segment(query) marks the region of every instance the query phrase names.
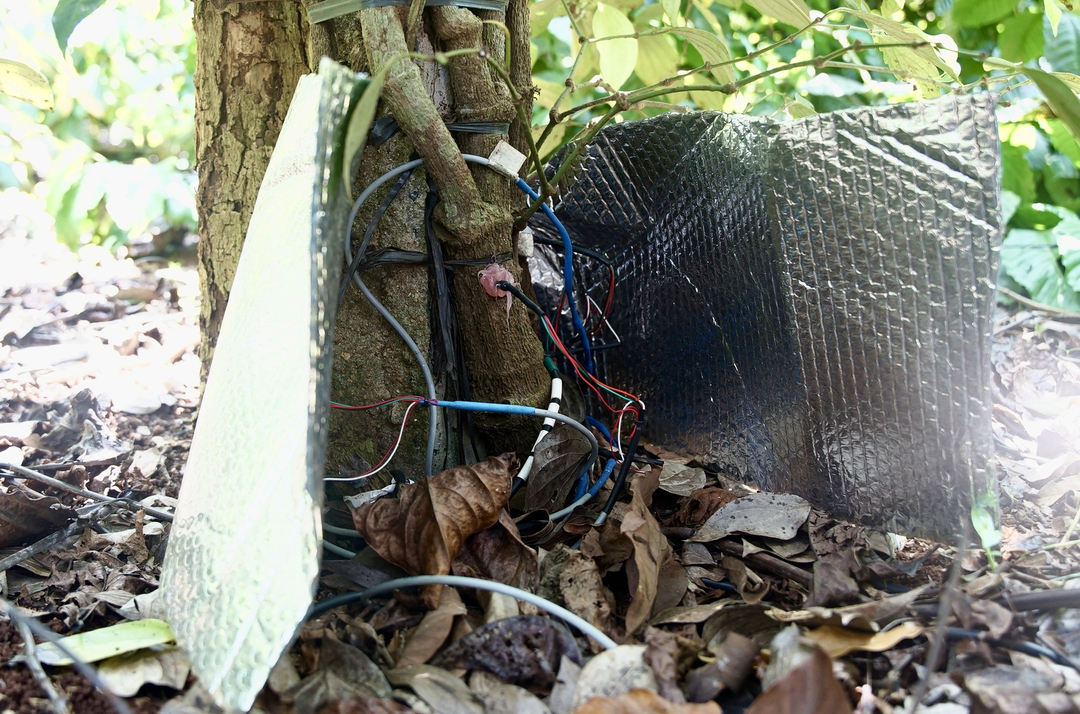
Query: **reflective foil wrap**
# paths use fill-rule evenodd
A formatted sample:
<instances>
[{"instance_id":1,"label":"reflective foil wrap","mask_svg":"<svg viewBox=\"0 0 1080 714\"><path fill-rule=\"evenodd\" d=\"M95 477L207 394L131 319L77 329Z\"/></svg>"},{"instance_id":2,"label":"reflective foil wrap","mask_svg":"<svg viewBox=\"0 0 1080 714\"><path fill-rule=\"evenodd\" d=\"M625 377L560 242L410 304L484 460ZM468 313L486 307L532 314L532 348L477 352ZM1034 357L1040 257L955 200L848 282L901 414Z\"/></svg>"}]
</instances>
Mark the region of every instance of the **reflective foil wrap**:
<instances>
[{"instance_id":1,"label":"reflective foil wrap","mask_svg":"<svg viewBox=\"0 0 1080 714\"><path fill-rule=\"evenodd\" d=\"M316 586L320 557L322 482L327 434L331 330L348 203L340 176L342 124L362 79L325 59L318 75L307 75L300 81L261 186L231 293L198 417L164 565L161 584L167 616L181 646L189 653L193 671L217 703L227 710L248 710L306 615Z\"/></svg>"},{"instance_id":2,"label":"reflective foil wrap","mask_svg":"<svg viewBox=\"0 0 1080 714\"><path fill-rule=\"evenodd\" d=\"M668 115L606 127L571 168L555 208L575 244L605 253L616 265L618 283L610 322L622 345L596 353L598 370L612 384L638 393L648 406L647 438L703 457L707 464L773 491L797 493L838 516L903 532L942 537L955 533L973 493L993 492L989 350L991 317L1001 233L999 144L992 96L983 94L822 114L787 123L712 112ZM529 264L539 299L553 310L561 287L560 254L540 244ZM590 296L601 305L608 284L606 268L582 258L575 280L579 306ZM558 237L549 222L539 213L529 223L539 236ZM613 343L615 334L605 328L595 341Z\"/></svg>"}]
</instances>

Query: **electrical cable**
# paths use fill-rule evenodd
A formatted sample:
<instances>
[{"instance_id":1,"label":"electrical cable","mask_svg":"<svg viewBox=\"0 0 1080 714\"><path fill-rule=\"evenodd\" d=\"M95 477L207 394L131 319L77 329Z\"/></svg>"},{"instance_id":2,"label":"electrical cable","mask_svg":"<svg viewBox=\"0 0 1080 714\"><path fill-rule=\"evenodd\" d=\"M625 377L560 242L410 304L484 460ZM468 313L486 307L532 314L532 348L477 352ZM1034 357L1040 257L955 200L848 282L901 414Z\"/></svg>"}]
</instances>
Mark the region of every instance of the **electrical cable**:
<instances>
[{"instance_id":1,"label":"electrical cable","mask_svg":"<svg viewBox=\"0 0 1080 714\"><path fill-rule=\"evenodd\" d=\"M346 549L324 540L322 542L322 546L324 550L339 556L349 559L356 557L357 553Z\"/></svg>"},{"instance_id":2,"label":"electrical cable","mask_svg":"<svg viewBox=\"0 0 1080 714\"><path fill-rule=\"evenodd\" d=\"M431 403L438 399L432 374L426 359L408 333L394 317L374 296L358 274L354 273L352 279L368 301L392 327L406 344L421 368L427 391L429 410L429 421L428 438L425 456L425 476L430 477L432 473L437 436L437 413ZM345 252L350 264L358 263L366 249L366 244L361 245L354 257L352 253L351 242L351 228L362 205L382 185L400 175L409 172L423 164L423 159L415 159L392 169L377 178L362 191L353 204L347 224ZM489 158L463 153L462 158L468 162L486 166L490 165ZM565 230L546 206L544 207L557 227L565 234ZM517 183L536 199L537 195L519 178ZM587 352L587 360L591 359L591 353ZM565 274L572 279L572 272ZM371 240L366 234L364 239ZM568 234L565 241L569 244ZM583 332L583 338L587 339Z\"/></svg>"},{"instance_id":3,"label":"electrical cable","mask_svg":"<svg viewBox=\"0 0 1080 714\"><path fill-rule=\"evenodd\" d=\"M615 287L615 267L612 261L599 252L575 245L573 249L574 253L589 257L601 263L609 270L609 285L605 301L605 305L601 313L601 318L597 325L589 331L589 335L595 335L602 328L606 321L612 304ZM534 236L534 242L552 247L565 248L563 240L558 240L544 236ZM562 296L556 312L556 326L563 302Z\"/></svg>"},{"instance_id":4,"label":"electrical cable","mask_svg":"<svg viewBox=\"0 0 1080 714\"><path fill-rule=\"evenodd\" d=\"M530 452L520 470L513 480L511 495L515 494L526 481L530 475L535 459L536 451L539 445L555 425L556 420L548 416L544 421ZM559 411L562 395L562 379L556 375L552 378L548 410L555 413ZM588 476L586 471L584 475Z\"/></svg>"},{"instance_id":5,"label":"electrical cable","mask_svg":"<svg viewBox=\"0 0 1080 714\"><path fill-rule=\"evenodd\" d=\"M331 525L324 522L321 526L325 532L337 535L355 538L362 538L361 534L354 529L345 528Z\"/></svg>"},{"instance_id":6,"label":"electrical cable","mask_svg":"<svg viewBox=\"0 0 1080 714\"><path fill-rule=\"evenodd\" d=\"M594 370L591 348L588 334L578 312L573 292L573 261L574 247L565 228L549 206L545 202L540 202L540 208L554 225L563 241L565 254L563 271L564 281L564 293L566 297L575 329L581 337L583 345L586 371L591 375ZM540 197L523 179L518 178L516 182L518 187L534 201L539 201Z\"/></svg>"},{"instance_id":7,"label":"electrical cable","mask_svg":"<svg viewBox=\"0 0 1080 714\"><path fill-rule=\"evenodd\" d=\"M536 595L505 584L468 577L445 575L429 575L402 578L380 583L360 592L353 592L334 597L314 605L309 612L308 619L316 617L336 607L364 600L399 589L437 585L478 589L503 594L531 604L569 623L606 649L613 649L617 646L614 641L594 626L577 615L564 608Z\"/></svg>"},{"instance_id":8,"label":"electrical cable","mask_svg":"<svg viewBox=\"0 0 1080 714\"><path fill-rule=\"evenodd\" d=\"M596 438L588 428L579 422L561 413L550 410L518 405L501 404L467 401L435 401L435 406L439 407L471 411L511 414L549 418L565 423L586 436L590 444L590 454L583 467L582 472L587 474L596 460L599 448Z\"/></svg>"},{"instance_id":9,"label":"electrical cable","mask_svg":"<svg viewBox=\"0 0 1080 714\"><path fill-rule=\"evenodd\" d=\"M404 432L412 411L416 405L422 403L423 399L412 402L407 409L403 417L400 429L397 437L393 444L380 461L372 470L360 475L348 477L324 477L324 481L335 482L343 482L354 481L367 478L377 473L386 467L395 454L402 440Z\"/></svg>"},{"instance_id":10,"label":"electrical cable","mask_svg":"<svg viewBox=\"0 0 1080 714\"><path fill-rule=\"evenodd\" d=\"M633 461L633 455L637 448L642 432L640 428L644 421L640 418L636 422L634 432L627 450L626 457L623 462L617 479L600 515L594 523L596 527L604 524L612 510L625 483Z\"/></svg>"},{"instance_id":11,"label":"electrical cable","mask_svg":"<svg viewBox=\"0 0 1080 714\"><path fill-rule=\"evenodd\" d=\"M1080 667L1070 659L1051 649L1037 643L1021 640L992 638L987 636L989 632L981 630L949 627L946 630L946 638L950 640L967 639L983 640L990 644L1031 656L1037 657L1042 656L1047 658L1059 665L1068 667L1075 670L1080 671Z\"/></svg>"},{"instance_id":12,"label":"electrical cable","mask_svg":"<svg viewBox=\"0 0 1080 714\"><path fill-rule=\"evenodd\" d=\"M402 174L398 181L391 188L387 195L376 210L368 224L361 242L356 254L350 261L345 275L340 284L337 302L339 310L345 296L347 287L352 278L356 274L376 229L379 223L394 200L406 184L412 173L412 169ZM353 222L359 207L358 204L350 214L350 218ZM351 221L348 226L348 230L351 234L353 224Z\"/></svg>"},{"instance_id":13,"label":"electrical cable","mask_svg":"<svg viewBox=\"0 0 1080 714\"><path fill-rule=\"evenodd\" d=\"M550 521L556 521L568 516L576 509L592 500L599 492L609 479L617 463L615 459L609 459L606 463L600 477L594 485L582 496L577 499L568 506L549 515Z\"/></svg>"}]
</instances>

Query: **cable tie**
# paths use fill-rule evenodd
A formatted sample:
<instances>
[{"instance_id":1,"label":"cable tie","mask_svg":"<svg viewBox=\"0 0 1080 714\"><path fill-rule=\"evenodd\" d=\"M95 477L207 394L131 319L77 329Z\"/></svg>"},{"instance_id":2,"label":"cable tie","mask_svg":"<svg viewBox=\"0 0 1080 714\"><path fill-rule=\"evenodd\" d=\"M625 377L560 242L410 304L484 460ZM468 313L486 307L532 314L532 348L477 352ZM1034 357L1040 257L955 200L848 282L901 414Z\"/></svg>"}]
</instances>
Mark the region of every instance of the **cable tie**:
<instances>
[{"instance_id":1,"label":"cable tie","mask_svg":"<svg viewBox=\"0 0 1080 714\"><path fill-rule=\"evenodd\" d=\"M325 0L307 7L309 20L313 24L320 23L350 13L370 8L394 6L410 6L410 0ZM426 0L425 6L454 6L502 12L506 12L507 0Z\"/></svg>"}]
</instances>

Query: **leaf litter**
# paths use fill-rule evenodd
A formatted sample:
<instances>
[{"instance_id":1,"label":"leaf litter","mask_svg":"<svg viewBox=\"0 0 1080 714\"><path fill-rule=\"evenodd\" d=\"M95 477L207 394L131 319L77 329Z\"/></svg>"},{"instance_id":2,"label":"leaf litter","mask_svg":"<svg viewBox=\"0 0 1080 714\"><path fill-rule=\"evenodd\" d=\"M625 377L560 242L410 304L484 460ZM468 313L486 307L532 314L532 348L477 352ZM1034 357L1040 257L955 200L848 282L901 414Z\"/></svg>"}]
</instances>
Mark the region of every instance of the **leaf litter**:
<instances>
[{"instance_id":1,"label":"leaf litter","mask_svg":"<svg viewBox=\"0 0 1080 714\"><path fill-rule=\"evenodd\" d=\"M577 614L620 644L610 651L557 619L505 596L444 587L439 596L411 591L335 609L308 621L255 704L262 712L483 714L516 711L554 714L901 711L949 712L1080 711L1080 589L1074 576L1080 569L1080 402L1079 331L1034 314L1020 324L1002 312L993 349L996 394L993 424L1003 508L1000 544L989 553L978 544L932 543L836 520L791 494L763 494L706 469L690 455L647 447L665 463L641 468L603 526L593 527L596 505L549 529L542 540L521 532L508 507L515 459L509 454L392 489L393 495L337 513L369 537L356 559L326 560L319 598L409 574L463 574L534 591ZM55 261L24 240L3 236L3 250L36 267L2 296L0 362L8 368L0 392L0 452L4 461L47 472L70 486L170 510L174 505L198 390L193 273L133 265L89 248L74 261ZM170 523L126 508L101 506L75 493L9 475L0 507L19 517L4 519L5 558L47 538L55 539L5 567L5 595L64 635L86 632L108 639L116 622L160 618L153 598ZM101 673L141 711L210 711L198 683L192 683L182 651L164 640L101 661ZM556 511L572 489L584 448L574 432L556 428L541 447L527 498L529 508ZM76 676L52 665L47 672L83 712L107 711L107 704ZM17 710L36 685L18 666L4 676L3 704ZM0 622L0 648L7 660L21 652L23 642L11 624ZM958 571L958 588L945 592L952 569ZM927 667L935 642L942 655Z\"/></svg>"}]
</instances>

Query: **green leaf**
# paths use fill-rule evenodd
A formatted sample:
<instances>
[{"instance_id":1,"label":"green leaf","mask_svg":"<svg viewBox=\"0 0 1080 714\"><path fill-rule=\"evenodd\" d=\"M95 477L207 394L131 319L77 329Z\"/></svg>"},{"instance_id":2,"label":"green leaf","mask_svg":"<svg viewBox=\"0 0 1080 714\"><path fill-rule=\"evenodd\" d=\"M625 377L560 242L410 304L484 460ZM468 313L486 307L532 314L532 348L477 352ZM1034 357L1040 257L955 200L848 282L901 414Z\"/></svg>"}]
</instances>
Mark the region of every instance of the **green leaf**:
<instances>
[{"instance_id":1,"label":"green leaf","mask_svg":"<svg viewBox=\"0 0 1080 714\"><path fill-rule=\"evenodd\" d=\"M1045 31L1045 57L1055 72L1066 72L1074 74L1080 74L1080 17L1070 14L1062 17L1055 36Z\"/></svg>"},{"instance_id":2,"label":"green leaf","mask_svg":"<svg viewBox=\"0 0 1080 714\"><path fill-rule=\"evenodd\" d=\"M13 97L47 111L51 111L53 107L53 95L46 78L29 66L19 62L0 58L0 93Z\"/></svg>"},{"instance_id":3,"label":"green leaf","mask_svg":"<svg viewBox=\"0 0 1080 714\"><path fill-rule=\"evenodd\" d=\"M1077 168L1080 168L1080 142L1073 136L1059 119L1044 119L1039 122L1040 127L1048 136L1051 144L1055 150L1069 158Z\"/></svg>"},{"instance_id":4,"label":"green leaf","mask_svg":"<svg viewBox=\"0 0 1080 714\"><path fill-rule=\"evenodd\" d=\"M1010 15L1020 0L955 0L951 9L951 17L960 27L982 27L993 24Z\"/></svg>"},{"instance_id":5,"label":"green leaf","mask_svg":"<svg viewBox=\"0 0 1080 714\"><path fill-rule=\"evenodd\" d=\"M1034 300L1063 309L1080 310L1080 295L1069 285L1061 263L1056 239L1049 230L1012 229L1003 242L1000 254L1001 266L1011 278L1021 285Z\"/></svg>"},{"instance_id":6,"label":"green leaf","mask_svg":"<svg viewBox=\"0 0 1080 714\"><path fill-rule=\"evenodd\" d=\"M387 63L371 80L360 80L355 91L359 94L350 113L346 131L342 166L347 170L342 176L347 194L352 198L351 183L357 169L353 162L358 161L366 143L375 115L383 83L392 63Z\"/></svg>"},{"instance_id":7,"label":"green leaf","mask_svg":"<svg viewBox=\"0 0 1080 714\"><path fill-rule=\"evenodd\" d=\"M1080 217L1073 211L1065 209L1059 206L1045 205L1045 209L1057 215L1061 218L1060 222L1050 230L1051 236L1055 242L1065 271L1065 281L1074 293L1080 294Z\"/></svg>"},{"instance_id":8,"label":"green leaf","mask_svg":"<svg viewBox=\"0 0 1080 714\"><path fill-rule=\"evenodd\" d=\"M972 524L976 532L979 536L981 544L984 550L990 550L1001 543L1001 532L996 528L993 516L989 509L974 504L971 509L971 516Z\"/></svg>"},{"instance_id":9,"label":"green leaf","mask_svg":"<svg viewBox=\"0 0 1080 714\"><path fill-rule=\"evenodd\" d=\"M1036 201L1036 193L1035 178L1027 158L1025 149L1008 143L1003 143L1001 147L1002 167L1002 188L1020 196L1022 203L1028 204Z\"/></svg>"},{"instance_id":10,"label":"green leaf","mask_svg":"<svg viewBox=\"0 0 1080 714\"><path fill-rule=\"evenodd\" d=\"M748 4L763 15L774 18L783 23L799 29L809 24L811 19L807 5L803 0L746 0Z\"/></svg>"},{"instance_id":11,"label":"green leaf","mask_svg":"<svg viewBox=\"0 0 1080 714\"><path fill-rule=\"evenodd\" d=\"M174 635L168 623L161 620L146 619L136 621L124 622L111 626L62 638L59 642L83 662L91 663L117 655L174 641ZM38 646L37 652L42 663L54 666L70 665L73 660L63 653L53 643L45 643Z\"/></svg>"},{"instance_id":12,"label":"green leaf","mask_svg":"<svg viewBox=\"0 0 1080 714\"><path fill-rule=\"evenodd\" d=\"M889 67L909 72L918 77L937 79L943 73L954 79L958 78L952 66L940 56L933 46L926 46L886 48L881 50L883 58ZM914 25L893 21L869 12L845 9L845 12L861 19L870 26L879 30L889 37L890 42L906 42L915 43L924 42L928 39ZM941 94L941 89L936 84L912 78L924 95L934 97Z\"/></svg>"},{"instance_id":13,"label":"green leaf","mask_svg":"<svg viewBox=\"0 0 1080 714\"><path fill-rule=\"evenodd\" d=\"M1003 23L1003 28L998 37L998 44L1003 58L1013 62L1020 63L1039 58L1042 54L1044 45L1043 18L1040 13L1025 12L1006 19Z\"/></svg>"},{"instance_id":14,"label":"green leaf","mask_svg":"<svg viewBox=\"0 0 1080 714\"><path fill-rule=\"evenodd\" d=\"M665 34L642 36L638 42L638 55L635 71L642 82L646 85L655 84L669 77L675 77L679 70L680 56L673 39Z\"/></svg>"},{"instance_id":15,"label":"green leaf","mask_svg":"<svg viewBox=\"0 0 1080 714\"><path fill-rule=\"evenodd\" d=\"M1080 76L1071 73L1063 72L1054 72L1052 74L1063 82L1075 93L1080 93Z\"/></svg>"},{"instance_id":16,"label":"green leaf","mask_svg":"<svg viewBox=\"0 0 1080 714\"><path fill-rule=\"evenodd\" d=\"M1033 80L1042 92L1048 105L1055 114L1065 125L1075 137L1080 138L1080 98L1060 79L1053 75L1031 67L1026 67L1022 70Z\"/></svg>"},{"instance_id":17,"label":"green leaf","mask_svg":"<svg viewBox=\"0 0 1080 714\"><path fill-rule=\"evenodd\" d=\"M661 4L671 24L676 24L679 18L680 0L661 0Z\"/></svg>"},{"instance_id":18,"label":"green leaf","mask_svg":"<svg viewBox=\"0 0 1080 714\"><path fill-rule=\"evenodd\" d=\"M1062 11L1056 0L1045 0L1044 5L1046 17L1050 24L1053 35L1056 36L1058 31L1058 26L1062 16Z\"/></svg>"},{"instance_id":19,"label":"green leaf","mask_svg":"<svg viewBox=\"0 0 1080 714\"><path fill-rule=\"evenodd\" d=\"M689 42L701 55L705 62L715 64L728 62L719 67L714 67L711 72L721 84L727 84L735 81L734 65L729 63L732 58L731 52L723 40L712 33L700 29L685 27L683 28L672 28L671 32Z\"/></svg>"},{"instance_id":20,"label":"green leaf","mask_svg":"<svg viewBox=\"0 0 1080 714\"><path fill-rule=\"evenodd\" d=\"M1055 153L1046 158L1042 172L1044 186L1054 204L1072 211L1080 210L1080 172L1070 159L1064 155Z\"/></svg>"},{"instance_id":21,"label":"green leaf","mask_svg":"<svg viewBox=\"0 0 1080 714\"><path fill-rule=\"evenodd\" d=\"M600 56L600 73L606 83L615 90L619 90L632 74L637 60L637 38L622 38L596 43ZM592 23L594 39L635 34L632 23L619 10L599 2Z\"/></svg>"},{"instance_id":22,"label":"green leaf","mask_svg":"<svg viewBox=\"0 0 1080 714\"><path fill-rule=\"evenodd\" d=\"M799 119L816 114L815 108L809 101L804 98L799 96L795 96L788 101L783 107L793 119Z\"/></svg>"},{"instance_id":23,"label":"green leaf","mask_svg":"<svg viewBox=\"0 0 1080 714\"><path fill-rule=\"evenodd\" d=\"M1020 197L1011 191L1003 190L1001 196L1002 225L1007 225L1019 207L1021 202Z\"/></svg>"},{"instance_id":24,"label":"green leaf","mask_svg":"<svg viewBox=\"0 0 1080 714\"><path fill-rule=\"evenodd\" d=\"M52 24L57 41L62 53L66 53L68 39L78 24L104 3L104 0L60 0L55 9L52 16Z\"/></svg>"}]
</instances>

